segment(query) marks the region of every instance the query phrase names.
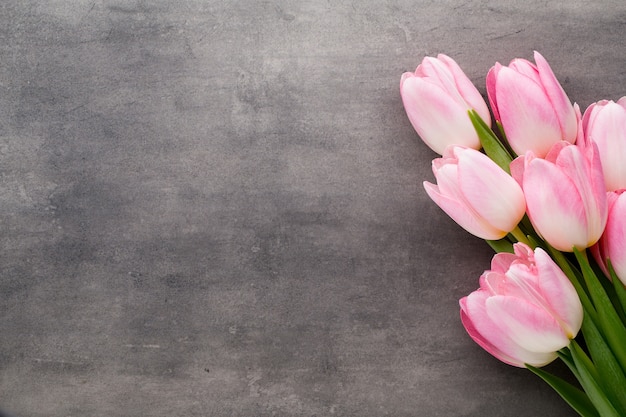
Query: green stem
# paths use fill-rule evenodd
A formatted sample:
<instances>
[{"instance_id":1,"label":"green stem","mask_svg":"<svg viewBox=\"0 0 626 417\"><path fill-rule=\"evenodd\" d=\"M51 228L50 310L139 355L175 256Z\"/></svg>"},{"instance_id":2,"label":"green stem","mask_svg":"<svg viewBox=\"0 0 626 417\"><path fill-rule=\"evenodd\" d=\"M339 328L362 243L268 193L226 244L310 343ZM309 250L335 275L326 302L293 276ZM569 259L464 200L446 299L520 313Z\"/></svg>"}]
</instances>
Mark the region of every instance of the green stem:
<instances>
[{"instance_id":1,"label":"green stem","mask_svg":"<svg viewBox=\"0 0 626 417\"><path fill-rule=\"evenodd\" d=\"M515 226L517 227L510 232L517 240L517 241L525 244L529 246L534 249L534 247L528 239L525 233L521 230L519 226Z\"/></svg>"},{"instance_id":2,"label":"green stem","mask_svg":"<svg viewBox=\"0 0 626 417\"><path fill-rule=\"evenodd\" d=\"M598 383L600 376L591 360L573 339L569 345L569 349L572 354L572 358L578 374L580 383L590 400L598 411L601 416L606 417L619 417L620 415L615 409Z\"/></svg>"}]
</instances>

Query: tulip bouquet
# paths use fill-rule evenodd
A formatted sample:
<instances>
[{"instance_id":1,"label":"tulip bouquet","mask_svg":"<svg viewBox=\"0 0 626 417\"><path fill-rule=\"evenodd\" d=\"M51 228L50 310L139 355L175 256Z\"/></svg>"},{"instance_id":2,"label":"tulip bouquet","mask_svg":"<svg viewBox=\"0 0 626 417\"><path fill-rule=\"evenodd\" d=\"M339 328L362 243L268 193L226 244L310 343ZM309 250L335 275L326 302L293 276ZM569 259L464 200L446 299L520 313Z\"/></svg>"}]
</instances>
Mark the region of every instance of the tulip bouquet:
<instances>
[{"instance_id":1,"label":"tulip bouquet","mask_svg":"<svg viewBox=\"0 0 626 417\"><path fill-rule=\"evenodd\" d=\"M572 104L545 59L535 51L535 63L516 58L507 67L496 63L486 75L486 90L496 128L485 100L455 61L448 56L426 57L413 73L403 73L400 85L402 100L410 122L426 145L442 156L431 162L436 184L424 182L425 191L435 203L465 230L487 241L495 251L490 268L479 278L479 289L460 300L461 321L470 337L493 356L510 365L527 368L548 383L581 416L626 416L626 96L616 102L604 100L590 105L582 115L578 105ZM570 382L540 368L559 357L574 375Z\"/></svg>"}]
</instances>

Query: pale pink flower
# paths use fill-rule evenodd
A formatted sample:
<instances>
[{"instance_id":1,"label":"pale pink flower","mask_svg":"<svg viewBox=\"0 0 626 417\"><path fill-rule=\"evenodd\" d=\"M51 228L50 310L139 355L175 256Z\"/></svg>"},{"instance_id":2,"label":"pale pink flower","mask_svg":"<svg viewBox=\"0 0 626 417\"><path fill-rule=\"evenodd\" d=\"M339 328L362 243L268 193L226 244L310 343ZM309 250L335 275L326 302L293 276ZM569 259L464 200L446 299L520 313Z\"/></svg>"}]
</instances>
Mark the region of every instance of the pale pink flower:
<instances>
[{"instance_id":1,"label":"pale pink flower","mask_svg":"<svg viewBox=\"0 0 626 417\"><path fill-rule=\"evenodd\" d=\"M424 186L430 198L455 221L468 232L484 239L495 240L500 239L517 227L524 214L525 206L523 192L515 180L487 156L476 150L459 146L452 146L446 149L442 158L435 159L431 165L438 184L424 182Z\"/></svg>"},{"instance_id":2,"label":"pale pink flower","mask_svg":"<svg viewBox=\"0 0 626 417\"><path fill-rule=\"evenodd\" d=\"M563 141L556 143L544 159L538 158L530 151L514 160L511 164L512 175L522 187L526 201L526 210L536 232L553 247L561 251L571 252L574 248L583 249L593 245L600 237L607 222L607 202L601 163L595 143L588 147L573 145Z\"/></svg>"},{"instance_id":3,"label":"pale pink flower","mask_svg":"<svg viewBox=\"0 0 626 417\"><path fill-rule=\"evenodd\" d=\"M544 157L555 143L563 140L572 143L576 140L578 127L574 108L544 57L537 52L534 53L536 65L524 59L514 59L507 67L497 63L488 73L486 80L488 97L496 120L502 124L511 148L520 156L531 150L537 157Z\"/></svg>"},{"instance_id":4,"label":"pale pink flower","mask_svg":"<svg viewBox=\"0 0 626 417\"><path fill-rule=\"evenodd\" d=\"M403 103L409 120L420 137L432 150L441 155L448 145L460 145L476 149L481 147L480 142L468 114L469 109L474 109L489 126L491 122L489 111L484 99L456 62L451 58L440 53L437 57L426 57L413 73L407 72L402 75L400 83L400 90Z\"/></svg>"},{"instance_id":5,"label":"pale pink flower","mask_svg":"<svg viewBox=\"0 0 626 417\"><path fill-rule=\"evenodd\" d=\"M534 250L522 243L516 243L514 247L515 254L499 253L494 256L491 265L491 270L485 271L480 278L480 288L460 300L462 323L473 340L495 357L508 364L524 368L526 364L541 366L548 364L557 357L557 351L567 346L576 335L581 327L583 316L582 305L572 284L546 252L539 248Z\"/></svg>"},{"instance_id":6,"label":"pale pink flower","mask_svg":"<svg viewBox=\"0 0 626 417\"><path fill-rule=\"evenodd\" d=\"M605 181L607 191L611 191L626 188L626 97L622 97L618 102L603 100L589 106L585 112L582 121L584 140L596 143L598 147L600 158L602 162Z\"/></svg>"}]
</instances>

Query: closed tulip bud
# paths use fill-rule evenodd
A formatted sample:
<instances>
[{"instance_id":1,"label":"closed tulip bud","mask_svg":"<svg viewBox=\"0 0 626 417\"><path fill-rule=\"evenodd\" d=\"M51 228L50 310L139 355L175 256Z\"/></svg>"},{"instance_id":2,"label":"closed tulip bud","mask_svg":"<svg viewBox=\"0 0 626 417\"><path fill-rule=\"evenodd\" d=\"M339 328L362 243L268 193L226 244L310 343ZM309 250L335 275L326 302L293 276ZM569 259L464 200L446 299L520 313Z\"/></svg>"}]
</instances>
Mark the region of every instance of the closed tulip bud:
<instances>
[{"instance_id":1,"label":"closed tulip bud","mask_svg":"<svg viewBox=\"0 0 626 417\"><path fill-rule=\"evenodd\" d=\"M501 123L511 147L519 156L530 150L538 157L544 157L555 143L563 140L572 143L576 140L578 127L574 109L569 99L553 73L548 63L539 53L534 53L536 65L524 59L514 59L508 67L497 64L489 70L486 81L488 97L496 120Z\"/></svg>"},{"instance_id":2,"label":"closed tulip bud","mask_svg":"<svg viewBox=\"0 0 626 417\"><path fill-rule=\"evenodd\" d=\"M514 160L511 165L512 176L521 184L526 199L527 213L537 233L553 247L561 251L571 252L575 248L580 250L592 246L600 237L607 222L607 202L601 163L594 143L587 147L572 145L567 142L558 142L543 159L538 158L530 151Z\"/></svg>"},{"instance_id":3,"label":"closed tulip bud","mask_svg":"<svg viewBox=\"0 0 626 417\"><path fill-rule=\"evenodd\" d=\"M422 139L432 150L441 155L448 145L460 145L476 149L481 147L479 139L468 115L468 111L474 109L489 125L491 119L486 103L481 95L456 62L446 55L440 54L436 58L430 57L425 57L414 73L407 72L402 75L400 85L402 100L408 117L415 130Z\"/></svg>"},{"instance_id":4,"label":"closed tulip bud","mask_svg":"<svg viewBox=\"0 0 626 417\"><path fill-rule=\"evenodd\" d=\"M608 218L605 230L597 244L591 248L591 252L608 277L608 269L607 260L609 260L621 282L626 286L626 190L618 190L620 191L608 193Z\"/></svg>"},{"instance_id":5,"label":"closed tulip bud","mask_svg":"<svg viewBox=\"0 0 626 417\"><path fill-rule=\"evenodd\" d=\"M479 151L458 146L452 146L446 149L442 158L435 159L432 164L433 172L437 181L436 185L424 181L424 187L433 201L464 229L478 237L491 240L501 239L517 227L525 212L525 203L522 190L515 180L488 157Z\"/></svg>"},{"instance_id":6,"label":"closed tulip bud","mask_svg":"<svg viewBox=\"0 0 626 417\"><path fill-rule=\"evenodd\" d=\"M626 97L622 97L617 103L605 100L595 103L588 107L583 116L583 130L585 140L596 143L598 147L600 158L602 162L605 181L607 191L611 191L626 188Z\"/></svg>"},{"instance_id":7,"label":"closed tulip bud","mask_svg":"<svg viewBox=\"0 0 626 417\"><path fill-rule=\"evenodd\" d=\"M480 288L460 300L462 322L469 335L483 348L498 359L513 366L522 367L528 364L538 367L548 364L557 357L557 351L567 346L576 335L581 327L583 316L582 305L572 284L547 253L540 248L534 250L522 243L516 243L514 247L515 254L499 253L494 256L491 265L491 270L485 271L480 278Z\"/></svg>"}]
</instances>

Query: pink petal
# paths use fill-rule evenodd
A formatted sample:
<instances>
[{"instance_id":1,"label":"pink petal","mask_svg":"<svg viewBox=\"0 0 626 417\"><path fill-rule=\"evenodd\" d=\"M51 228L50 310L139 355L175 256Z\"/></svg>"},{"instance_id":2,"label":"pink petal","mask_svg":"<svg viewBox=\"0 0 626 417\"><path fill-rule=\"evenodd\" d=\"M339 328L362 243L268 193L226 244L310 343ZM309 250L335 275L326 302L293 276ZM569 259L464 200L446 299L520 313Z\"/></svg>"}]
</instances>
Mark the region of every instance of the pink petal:
<instances>
[{"instance_id":1,"label":"pink petal","mask_svg":"<svg viewBox=\"0 0 626 417\"><path fill-rule=\"evenodd\" d=\"M622 195L626 190L621 190L614 192L607 192L608 218L606 227L603 234L598 242L590 248L592 254L604 273L608 278L610 275L608 270L607 261L609 258L609 251L610 235L614 233L612 231L615 226L614 221L622 223L623 213L621 217L618 209L615 216L613 213L613 208Z\"/></svg>"},{"instance_id":2,"label":"pink petal","mask_svg":"<svg viewBox=\"0 0 626 417\"><path fill-rule=\"evenodd\" d=\"M612 191L626 187L626 146L626 109L614 102L609 102L597 112L593 118L587 131L587 135L588 139L596 143L598 147L601 161L602 161L606 187L607 191Z\"/></svg>"},{"instance_id":3,"label":"pink petal","mask_svg":"<svg viewBox=\"0 0 626 417\"><path fill-rule=\"evenodd\" d=\"M415 77L414 73L408 72L406 72L402 74L400 81L400 89L402 92L404 82L409 78Z\"/></svg>"},{"instance_id":4,"label":"pink petal","mask_svg":"<svg viewBox=\"0 0 626 417\"><path fill-rule=\"evenodd\" d=\"M560 141L553 144L553 145L545 156L544 159L549 162L556 163L557 160L560 153L562 149L571 145L569 142L564 141Z\"/></svg>"},{"instance_id":5,"label":"pink petal","mask_svg":"<svg viewBox=\"0 0 626 417\"><path fill-rule=\"evenodd\" d=\"M516 255L511 253L501 252L493 256L491 263L491 270L495 272L504 273L508 270L512 262L516 261L519 257Z\"/></svg>"},{"instance_id":6,"label":"pink petal","mask_svg":"<svg viewBox=\"0 0 626 417\"><path fill-rule=\"evenodd\" d=\"M501 121L498 109L497 103L496 86L497 74L502 66L497 62L488 72L486 78L486 85L487 93L490 104L494 117L497 121Z\"/></svg>"},{"instance_id":7,"label":"pink petal","mask_svg":"<svg viewBox=\"0 0 626 417\"><path fill-rule=\"evenodd\" d=\"M586 146L588 145L588 141L586 141L584 133L582 118L582 117L579 105L575 102L573 106L574 108L577 124L577 134L574 143L578 144L580 143Z\"/></svg>"},{"instance_id":8,"label":"pink petal","mask_svg":"<svg viewBox=\"0 0 626 417\"><path fill-rule=\"evenodd\" d=\"M537 67L529 61L525 59L518 58L511 61L508 67L515 71L526 76L534 81L537 85L541 85L541 81Z\"/></svg>"},{"instance_id":9,"label":"pink petal","mask_svg":"<svg viewBox=\"0 0 626 417\"><path fill-rule=\"evenodd\" d=\"M477 330L473 320L469 317L463 308L464 298L461 301L461 319L462 323L470 337L481 347L486 351L501 361L510 365L518 367L524 367L524 362L517 358L511 356L505 353L482 336Z\"/></svg>"},{"instance_id":10,"label":"pink petal","mask_svg":"<svg viewBox=\"0 0 626 417\"><path fill-rule=\"evenodd\" d=\"M459 157L458 168L458 177L459 187L465 198L477 213L481 217L488 220L494 227L504 231L509 232L515 228L525 213L525 202L522 190L515 180L484 154L476 150L465 149Z\"/></svg>"},{"instance_id":11,"label":"pink petal","mask_svg":"<svg viewBox=\"0 0 626 417\"><path fill-rule=\"evenodd\" d=\"M531 79L504 66L498 73L496 92L499 113L509 142L514 151L520 156L530 149L539 157L543 157L552 145L561 139L561 131L556 115L544 90Z\"/></svg>"},{"instance_id":12,"label":"pink petal","mask_svg":"<svg viewBox=\"0 0 626 417\"><path fill-rule=\"evenodd\" d=\"M462 192L459 188L458 179L458 167L457 163L449 162L450 160L446 158L440 158L433 161L433 172L437 181L437 186L439 193L459 201L463 201L464 199ZM444 160L444 164L440 162Z\"/></svg>"},{"instance_id":13,"label":"pink petal","mask_svg":"<svg viewBox=\"0 0 626 417\"><path fill-rule=\"evenodd\" d=\"M505 334L523 349L534 352L555 352L569 344L569 339L564 333L560 325L549 313L539 306L520 298L509 296L494 296L486 299L486 310L487 314Z\"/></svg>"},{"instance_id":14,"label":"pink petal","mask_svg":"<svg viewBox=\"0 0 626 417\"><path fill-rule=\"evenodd\" d=\"M578 126L575 113L571 103L565 92L555 76L548 63L542 55L535 51L534 56L542 83L556 113L562 133L562 139L572 143L576 140L577 130Z\"/></svg>"},{"instance_id":15,"label":"pink petal","mask_svg":"<svg viewBox=\"0 0 626 417\"><path fill-rule=\"evenodd\" d=\"M424 181L424 188L431 199L447 214L458 224L468 232L483 239L496 240L500 239L505 236L507 232L496 229L479 217L475 213L468 209L467 205L462 202L440 193L436 185Z\"/></svg>"},{"instance_id":16,"label":"pink petal","mask_svg":"<svg viewBox=\"0 0 626 417\"><path fill-rule=\"evenodd\" d=\"M509 296L521 299L527 299L540 304L542 299L538 290L538 286L536 274L533 274L527 265L517 263L513 263L507 272L503 275L504 279L500 281L493 282L494 277L488 273L485 279L494 290L492 295Z\"/></svg>"},{"instance_id":17,"label":"pink petal","mask_svg":"<svg viewBox=\"0 0 626 417\"><path fill-rule=\"evenodd\" d=\"M607 102L605 99L596 103L592 103L585 111L582 120L583 128L586 132L593 125L595 117L602 108Z\"/></svg>"},{"instance_id":18,"label":"pink petal","mask_svg":"<svg viewBox=\"0 0 626 417\"><path fill-rule=\"evenodd\" d=\"M430 82L438 85L442 87L446 93L460 103L465 103L457 88L454 77L446 65L437 58L429 57L425 57L420 67L424 78Z\"/></svg>"},{"instance_id":19,"label":"pink petal","mask_svg":"<svg viewBox=\"0 0 626 417\"><path fill-rule=\"evenodd\" d=\"M480 286L480 290L485 292L491 296L495 295L500 294L502 290L502 286L505 285L506 278L504 274L500 272L497 272L492 270L488 270L481 275L479 279Z\"/></svg>"},{"instance_id":20,"label":"pink petal","mask_svg":"<svg viewBox=\"0 0 626 417\"><path fill-rule=\"evenodd\" d=\"M614 192L612 198L613 202L610 212L602 244L606 251L605 255L611 260L612 265L621 281L626 285L626 191L618 194Z\"/></svg>"},{"instance_id":21,"label":"pink petal","mask_svg":"<svg viewBox=\"0 0 626 417\"><path fill-rule=\"evenodd\" d=\"M583 311L582 306L575 289L567 277L546 252L538 247L535 251L535 260L538 272L538 281L540 290L553 316L558 317L567 337L571 339L575 337L581 327L583 318Z\"/></svg>"},{"instance_id":22,"label":"pink petal","mask_svg":"<svg viewBox=\"0 0 626 417\"><path fill-rule=\"evenodd\" d=\"M586 219L585 223L587 227L587 241L584 246L577 248L582 249L592 245L599 239L605 226L607 213L606 195L601 163L594 143L584 149L585 155L582 154L579 147L571 145L563 148L557 157L556 164L573 182L582 205L581 209Z\"/></svg>"},{"instance_id":23,"label":"pink petal","mask_svg":"<svg viewBox=\"0 0 626 417\"><path fill-rule=\"evenodd\" d=\"M523 188L526 199L528 215L536 231L555 248L562 251L571 251L574 246L582 248L586 247L587 241L587 221L584 211L584 207L577 189L572 181L558 168L553 163L537 158L531 161L525 171Z\"/></svg>"},{"instance_id":24,"label":"pink petal","mask_svg":"<svg viewBox=\"0 0 626 417\"><path fill-rule=\"evenodd\" d=\"M589 248L590 252L601 269L605 275L609 278L610 274L606 264L608 257L604 250L603 241L603 236L596 244Z\"/></svg>"},{"instance_id":25,"label":"pink petal","mask_svg":"<svg viewBox=\"0 0 626 417\"><path fill-rule=\"evenodd\" d=\"M523 155L516 158L510 163L509 168L512 176L521 187L523 183L523 176L526 164L527 158Z\"/></svg>"},{"instance_id":26,"label":"pink petal","mask_svg":"<svg viewBox=\"0 0 626 417\"><path fill-rule=\"evenodd\" d=\"M447 146L455 144L462 145L476 149L480 148L480 143L467 112L468 108L462 106L452 98L439 86L417 77L407 77L402 84L401 94L404 106L410 121L418 134L427 145L436 152L442 154Z\"/></svg>"},{"instance_id":27,"label":"pink petal","mask_svg":"<svg viewBox=\"0 0 626 417\"><path fill-rule=\"evenodd\" d=\"M451 58L443 54L439 54L438 58L448 69L452 75L457 88L464 100L468 103L471 108L475 110L488 125L491 126L491 117L487 106L482 96L475 86L456 62Z\"/></svg>"},{"instance_id":28,"label":"pink petal","mask_svg":"<svg viewBox=\"0 0 626 417\"><path fill-rule=\"evenodd\" d=\"M555 352L532 352L523 348L514 342L507 333L502 332L499 326L495 324L487 313L486 308L486 303L488 299L488 295L481 291L475 291L468 296L460 300L461 310L461 320L471 338L488 352L500 360L508 364L519 367L524 367L525 362L537 366L542 366L553 361L556 357Z\"/></svg>"},{"instance_id":29,"label":"pink petal","mask_svg":"<svg viewBox=\"0 0 626 417\"><path fill-rule=\"evenodd\" d=\"M531 247L523 243L518 242L513 245L515 255L519 257L518 261L522 261L529 264L534 262L534 252Z\"/></svg>"}]
</instances>

